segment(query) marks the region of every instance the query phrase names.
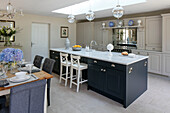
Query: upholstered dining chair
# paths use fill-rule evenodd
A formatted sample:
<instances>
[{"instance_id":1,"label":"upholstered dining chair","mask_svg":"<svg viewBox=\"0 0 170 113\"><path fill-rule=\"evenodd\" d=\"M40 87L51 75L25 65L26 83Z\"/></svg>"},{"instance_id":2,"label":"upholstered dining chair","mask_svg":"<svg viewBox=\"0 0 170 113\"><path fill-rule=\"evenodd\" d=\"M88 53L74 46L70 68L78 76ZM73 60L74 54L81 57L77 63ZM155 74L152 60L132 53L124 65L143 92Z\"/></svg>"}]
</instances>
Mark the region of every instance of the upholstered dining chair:
<instances>
[{"instance_id":1,"label":"upholstered dining chair","mask_svg":"<svg viewBox=\"0 0 170 113\"><path fill-rule=\"evenodd\" d=\"M47 58L46 58L43 64L42 70L50 74L52 74L53 67L55 62L55 60ZM51 79L48 79L47 82L47 96L48 106L50 106L50 89Z\"/></svg>"},{"instance_id":2,"label":"upholstered dining chair","mask_svg":"<svg viewBox=\"0 0 170 113\"><path fill-rule=\"evenodd\" d=\"M43 58L42 56L36 55L33 62L34 66L38 67L36 68L41 68L41 66Z\"/></svg>"},{"instance_id":3,"label":"upholstered dining chair","mask_svg":"<svg viewBox=\"0 0 170 113\"><path fill-rule=\"evenodd\" d=\"M44 113L44 102L45 92L46 80L41 80L39 81L33 82L18 86L11 88L10 95L10 99L9 110L8 108L4 108L0 110L0 113Z\"/></svg>"}]
</instances>

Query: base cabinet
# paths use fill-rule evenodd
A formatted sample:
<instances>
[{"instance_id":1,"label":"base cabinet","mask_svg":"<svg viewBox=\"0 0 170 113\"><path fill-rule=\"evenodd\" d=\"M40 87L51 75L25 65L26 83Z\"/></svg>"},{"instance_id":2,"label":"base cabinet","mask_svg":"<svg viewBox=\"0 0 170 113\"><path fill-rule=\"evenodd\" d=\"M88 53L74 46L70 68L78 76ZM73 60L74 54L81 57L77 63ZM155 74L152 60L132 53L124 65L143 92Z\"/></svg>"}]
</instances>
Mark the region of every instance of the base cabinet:
<instances>
[{"instance_id":1,"label":"base cabinet","mask_svg":"<svg viewBox=\"0 0 170 113\"><path fill-rule=\"evenodd\" d=\"M105 76L104 91L109 94L119 98L122 99L123 99L123 95L124 87L123 88L124 84L123 83L125 75L125 72L120 71L112 69L106 69Z\"/></svg>"},{"instance_id":2,"label":"base cabinet","mask_svg":"<svg viewBox=\"0 0 170 113\"><path fill-rule=\"evenodd\" d=\"M162 74L165 75L170 76L170 68L169 70L170 66L170 54L163 54L162 57Z\"/></svg>"},{"instance_id":3,"label":"base cabinet","mask_svg":"<svg viewBox=\"0 0 170 113\"><path fill-rule=\"evenodd\" d=\"M55 60L54 67L53 68L53 72L59 75L60 73L60 57L59 53L54 51L50 51L50 58Z\"/></svg>"}]
</instances>

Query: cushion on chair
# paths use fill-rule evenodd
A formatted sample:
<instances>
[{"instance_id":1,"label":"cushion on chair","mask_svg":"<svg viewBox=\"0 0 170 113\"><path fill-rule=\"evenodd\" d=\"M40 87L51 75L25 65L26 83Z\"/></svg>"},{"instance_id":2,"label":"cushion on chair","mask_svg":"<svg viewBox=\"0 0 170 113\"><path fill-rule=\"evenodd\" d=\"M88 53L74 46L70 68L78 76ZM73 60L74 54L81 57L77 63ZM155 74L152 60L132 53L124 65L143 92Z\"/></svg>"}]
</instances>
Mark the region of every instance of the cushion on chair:
<instances>
[{"instance_id":1,"label":"cushion on chair","mask_svg":"<svg viewBox=\"0 0 170 113\"><path fill-rule=\"evenodd\" d=\"M87 69L88 65L84 63L80 63L80 69ZM77 64L73 64L73 68L78 68L78 65Z\"/></svg>"},{"instance_id":2,"label":"cushion on chair","mask_svg":"<svg viewBox=\"0 0 170 113\"><path fill-rule=\"evenodd\" d=\"M41 68L41 65L43 57L38 55L36 55L33 62L34 66L39 67L37 68Z\"/></svg>"}]
</instances>

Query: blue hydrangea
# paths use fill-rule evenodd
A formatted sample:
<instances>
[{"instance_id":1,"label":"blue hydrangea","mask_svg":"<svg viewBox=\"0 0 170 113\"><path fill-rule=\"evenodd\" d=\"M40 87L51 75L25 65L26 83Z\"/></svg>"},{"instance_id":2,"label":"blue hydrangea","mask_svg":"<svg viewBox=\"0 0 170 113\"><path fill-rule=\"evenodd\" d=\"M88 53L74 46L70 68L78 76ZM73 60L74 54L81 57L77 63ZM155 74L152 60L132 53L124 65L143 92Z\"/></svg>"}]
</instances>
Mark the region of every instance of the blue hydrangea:
<instances>
[{"instance_id":1,"label":"blue hydrangea","mask_svg":"<svg viewBox=\"0 0 170 113\"><path fill-rule=\"evenodd\" d=\"M23 58L23 53L21 49L7 48L3 50L0 54L0 61L4 61L8 63L9 62L17 61L21 61Z\"/></svg>"}]
</instances>

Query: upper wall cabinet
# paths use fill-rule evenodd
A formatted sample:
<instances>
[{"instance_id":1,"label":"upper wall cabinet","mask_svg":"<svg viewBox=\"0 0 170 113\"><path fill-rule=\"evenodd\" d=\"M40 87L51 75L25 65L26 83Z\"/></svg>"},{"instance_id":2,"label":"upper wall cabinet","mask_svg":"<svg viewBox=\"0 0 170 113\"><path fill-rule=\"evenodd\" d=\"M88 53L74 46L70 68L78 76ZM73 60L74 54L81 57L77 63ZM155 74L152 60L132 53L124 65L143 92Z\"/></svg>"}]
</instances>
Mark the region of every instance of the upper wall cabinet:
<instances>
[{"instance_id":1,"label":"upper wall cabinet","mask_svg":"<svg viewBox=\"0 0 170 113\"><path fill-rule=\"evenodd\" d=\"M162 18L158 16L156 17L150 17L146 18L146 50L150 50L161 51L162 49Z\"/></svg>"},{"instance_id":2,"label":"upper wall cabinet","mask_svg":"<svg viewBox=\"0 0 170 113\"><path fill-rule=\"evenodd\" d=\"M90 41L94 39L94 23L92 22L86 22L84 23L77 23L77 44L79 44L83 46L84 48L85 46L90 44Z\"/></svg>"},{"instance_id":3,"label":"upper wall cabinet","mask_svg":"<svg viewBox=\"0 0 170 113\"><path fill-rule=\"evenodd\" d=\"M162 42L163 48L162 47L164 53L165 52L170 53L170 14L164 14L162 15L163 19L163 30L162 28L163 32L163 38Z\"/></svg>"}]
</instances>

